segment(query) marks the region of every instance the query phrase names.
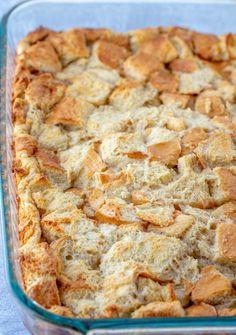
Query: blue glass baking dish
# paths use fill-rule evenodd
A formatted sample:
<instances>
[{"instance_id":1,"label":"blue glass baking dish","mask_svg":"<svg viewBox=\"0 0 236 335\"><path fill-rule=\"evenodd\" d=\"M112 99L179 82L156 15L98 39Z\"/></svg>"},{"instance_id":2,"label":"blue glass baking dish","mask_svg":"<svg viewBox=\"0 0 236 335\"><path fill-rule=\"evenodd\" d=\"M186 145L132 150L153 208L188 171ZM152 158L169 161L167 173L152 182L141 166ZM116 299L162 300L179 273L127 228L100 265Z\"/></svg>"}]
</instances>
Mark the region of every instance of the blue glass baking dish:
<instances>
[{"instance_id":1,"label":"blue glass baking dish","mask_svg":"<svg viewBox=\"0 0 236 335\"><path fill-rule=\"evenodd\" d=\"M2 20L0 32L1 50L1 100L0 129L1 161L0 196L1 222L3 230L6 272L8 284L16 301L20 304L24 323L30 332L35 335L65 335L86 334L95 335L114 334L118 335L131 334L141 335L156 334L236 334L236 317L179 318L113 319L80 319L64 317L53 314L44 309L25 295L21 286L19 266L17 260L18 239L17 234L17 217L14 182L11 173L11 135L12 131L10 113L11 80L14 70L14 56L16 44L21 37L38 26L41 25L58 30L74 26L103 27L108 27L114 30L121 31L147 26L166 25L176 25L189 27L200 31L217 33L236 32L236 1L161 1L144 2L138 1L113 1L107 2L60 0L35 0L23 2L9 11Z\"/></svg>"}]
</instances>

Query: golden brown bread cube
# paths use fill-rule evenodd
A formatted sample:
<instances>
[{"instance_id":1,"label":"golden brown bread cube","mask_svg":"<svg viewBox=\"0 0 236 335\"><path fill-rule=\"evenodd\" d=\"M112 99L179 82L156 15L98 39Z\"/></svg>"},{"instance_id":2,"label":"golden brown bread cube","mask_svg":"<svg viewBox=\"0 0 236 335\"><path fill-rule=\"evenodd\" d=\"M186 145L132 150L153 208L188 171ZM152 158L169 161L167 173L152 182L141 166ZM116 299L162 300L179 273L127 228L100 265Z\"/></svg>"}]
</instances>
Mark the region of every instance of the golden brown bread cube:
<instances>
[{"instance_id":1,"label":"golden brown bread cube","mask_svg":"<svg viewBox=\"0 0 236 335\"><path fill-rule=\"evenodd\" d=\"M194 303L200 303L202 302L214 305L224 302L224 299L232 293L232 285L230 281L212 266L208 266L203 268L201 273L201 277L199 279L195 284L192 291L191 298Z\"/></svg>"},{"instance_id":2,"label":"golden brown bread cube","mask_svg":"<svg viewBox=\"0 0 236 335\"><path fill-rule=\"evenodd\" d=\"M236 200L236 193L235 189L236 183L236 172L234 167L217 167L213 169L213 170L216 177L216 181L213 187L213 195L216 202L220 204L227 201L232 200Z\"/></svg>"},{"instance_id":3,"label":"golden brown bread cube","mask_svg":"<svg viewBox=\"0 0 236 335\"><path fill-rule=\"evenodd\" d=\"M133 318L152 317L175 317L173 316L179 317L183 317L185 314L184 310L181 305L179 301L174 301L172 302L159 302L155 303L155 302L149 304L145 306L143 306L136 310L132 315Z\"/></svg>"},{"instance_id":4,"label":"golden brown bread cube","mask_svg":"<svg viewBox=\"0 0 236 335\"><path fill-rule=\"evenodd\" d=\"M147 54L143 52L138 52L138 53L130 57L125 61L124 66L124 70L126 75L138 80L143 80L149 77L150 74L154 71L156 71L164 68L164 65L152 54Z\"/></svg>"},{"instance_id":5,"label":"golden brown bread cube","mask_svg":"<svg viewBox=\"0 0 236 335\"><path fill-rule=\"evenodd\" d=\"M48 117L46 121L49 124L57 124L59 123L67 125L75 125L79 126L83 128L86 124L86 122L90 113L94 108L94 106L88 102L84 100L68 96L69 97L64 97L59 103L55 105Z\"/></svg>"},{"instance_id":6,"label":"golden brown bread cube","mask_svg":"<svg viewBox=\"0 0 236 335\"><path fill-rule=\"evenodd\" d=\"M89 56L89 51L86 45L86 42L85 37L83 33L77 29L71 29L69 30L61 33L51 32L48 37L48 40L53 46L57 52L61 60L63 66L67 65L69 63L79 58L85 58Z\"/></svg>"},{"instance_id":7,"label":"golden brown bread cube","mask_svg":"<svg viewBox=\"0 0 236 335\"><path fill-rule=\"evenodd\" d=\"M46 73L38 76L33 79L29 84L25 92L26 100L30 103L32 107L41 109L47 111L61 99L64 94L66 87L61 83L54 81L53 77L50 73Z\"/></svg>"},{"instance_id":8,"label":"golden brown bread cube","mask_svg":"<svg viewBox=\"0 0 236 335\"><path fill-rule=\"evenodd\" d=\"M53 305L60 305L60 300L56 282L57 271L56 262L48 244L46 242L42 242L33 248L27 248L22 251L20 255L20 262L22 269L23 283L29 296L40 304L47 308L51 307Z\"/></svg>"},{"instance_id":9,"label":"golden brown bread cube","mask_svg":"<svg viewBox=\"0 0 236 335\"><path fill-rule=\"evenodd\" d=\"M198 304L200 305L193 305L185 309L187 317L188 316L195 316L193 317L202 316L217 316L217 314L216 310L213 306L203 303Z\"/></svg>"},{"instance_id":10,"label":"golden brown bread cube","mask_svg":"<svg viewBox=\"0 0 236 335\"><path fill-rule=\"evenodd\" d=\"M166 71L162 70L161 70L152 74L150 78L150 82L152 86L158 90L158 92L176 92L178 89L178 77L176 74L170 73Z\"/></svg>"},{"instance_id":11,"label":"golden brown bread cube","mask_svg":"<svg viewBox=\"0 0 236 335\"><path fill-rule=\"evenodd\" d=\"M236 259L235 243L236 241L236 225L234 224L227 224L221 223L217 226L216 241L216 254L215 258L220 262L225 263L235 263Z\"/></svg>"},{"instance_id":12,"label":"golden brown bread cube","mask_svg":"<svg viewBox=\"0 0 236 335\"><path fill-rule=\"evenodd\" d=\"M62 66L58 56L51 44L47 41L40 41L30 47L26 52L25 57L25 66L31 70L42 72L48 72L55 73L61 70Z\"/></svg>"},{"instance_id":13,"label":"golden brown bread cube","mask_svg":"<svg viewBox=\"0 0 236 335\"><path fill-rule=\"evenodd\" d=\"M169 38L164 35L161 35L161 34L145 42L139 47L139 51L140 51L147 54L153 54L160 61L164 63L168 63L170 62L177 57L177 52L174 46Z\"/></svg>"},{"instance_id":14,"label":"golden brown bread cube","mask_svg":"<svg viewBox=\"0 0 236 335\"><path fill-rule=\"evenodd\" d=\"M121 65L129 55L129 53L127 49L112 42L104 40L99 40L101 41L96 42L94 46L94 50L93 50L96 63L106 66L110 68L119 68Z\"/></svg>"}]
</instances>

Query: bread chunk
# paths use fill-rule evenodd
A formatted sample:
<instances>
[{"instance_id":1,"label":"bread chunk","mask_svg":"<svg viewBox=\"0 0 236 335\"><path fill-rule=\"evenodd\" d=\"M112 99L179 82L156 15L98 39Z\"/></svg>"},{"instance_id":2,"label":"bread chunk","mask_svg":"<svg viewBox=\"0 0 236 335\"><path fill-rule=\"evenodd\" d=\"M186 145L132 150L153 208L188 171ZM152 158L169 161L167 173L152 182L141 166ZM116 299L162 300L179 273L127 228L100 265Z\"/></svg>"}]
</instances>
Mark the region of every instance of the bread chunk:
<instances>
[{"instance_id":1,"label":"bread chunk","mask_svg":"<svg viewBox=\"0 0 236 335\"><path fill-rule=\"evenodd\" d=\"M40 219L40 215L38 210L34 203L32 198L29 193L20 196L19 199L19 241L21 246L28 245L33 245L39 242L40 240L41 234Z\"/></svg>"},{"instance_id":2,"label":"bread chunk","mask_svg":"<svg viewBox=\"0 0 236 335\"><path fill-rule=\"evenodd\" d=\"M157 92L170 92L172 93L177 91L178 89L178 76L176 75L163 70L156 72L151 75L150 80L151 85L159 91Z\"/></svg>"},{"instance_id":3,"label":"bread chunk","mask_svg":"<svg viewBox=\"0 0 236 335\"><path fill-rule=\"evenodd\" d=\"M228 52L225 43L218 38L217 36L212 34L208 34L194 33L193 36L193 41L194 47L196 54L197 54L204 59L207 59L215 61L219 61L223 60L228 59Z\"/></svg>"},{"instance_id":4,"label":"bread chunk","mask_svg":"<svg viewBox=\"0 0 236 335\"><path fill-rule=\"evenodd\" d=\"M225 130L225 131L229 132L233 139L235 139L236 133L236 125L235 123L230 117L226 116L215 116L212 121L213 123L214 124L221 129Z\"/></svg>"},{"instance_id":5,"label":"bread chunk","mask_svg":"<svg viewBox=\"0 0 236 335\"><path fill-rule=\"evenodd\" d=\"M148 317L167 317L165 316L171 317L175 317L173 316L179 317L183 317L185 314L184 310L181 305L179 301L174 301L172 302L165 302L151 303L145 306L140 307L139 309L135 311L132 315L133 318Z\"/></svg>"},{"instance_id":6,"label":"bread chunk","mask_svg":"<svg viewBox=\"0 0 236 335\"><path fill-rule=\"evenodd\" d=\"M73 313L71 312L69 308L62 306L57 305L53 305L49 310L51 312L62 316L69 317L73 317Z\"/></svg>"},{"instance_id":7,"label":"bread chunk","mask_svg":"<svg viewBox=\"0 0 236 335\"><path fill-rule=\"evenodd\" d=\"M217 314L216 309L212 306L208 304L202 303L198 305L193 305L185 309L187 317L188 316L217 316Z\"/></svg>"},{"instance_id":8,"label":"bread chunk","mask_svg":"<svg viewBox=\"0 0 236 335\"><path fill-rule=\"evenodd\" d=\"M27 134L23 134L18 136L14 139L15 145L15 149L17 152L24 151L26 152L28 156L33 156L37 149L37 141L31 136Z\"/></svg>"},{"instance_id":9,"label":"bread chunk","mask_svg":"<svg viewBox=\"0 0 236 335\"><path fill-rule=\"evenodd\" d=\"M64 94L66 87L62 84L54 80L51 74L46 73L38 76L33 79L29 84L27 88L25 93L27 101L35 108L38 108L47 111L61 99Z\"/></svg>"},{"instance_id":10,"label":"bread chunk","mask_svg":"<svg viewBox=\"0 0 236 335\"><path fill-rule=\"evenodd\" d=\"M158 205L150 206L145 205L137 207L137 216L143 220L151 223L158 226L163 227L171 225L174 222L175 210L174 206L168 206Z\"/></svg>"},{"instance_id":11,"label":"bread chunk","mask_svg":"<svg viewBox=\"0 0 236 335\"><path fill-rule=\"evenodd\" d=\"M163 104L167 105L171 105L173 104L177 106L177 107L186 108L188 104L190 97L187 95L185 95L177 93L163 92L160 96L160 100L161 100ZM176 130L178 130L177 128Z\"/></svg>"},{"instance_id":12,"label":"bread chunk","mask_svg":"<svg viewBox=\"0 0 236 335\"><path fill-rule=\"evenodd\" d=\"M40 169L53 184L57 185L63 189L69 188L70 182L68 177L65 173L65 171L61 165L59 160L56 154L52 151L42 149L38 149L36 153L36 157L39 163Z\"/></svg>"},{"instance_id":13,"label":"bread chunk","mask_svg":"<svg viewBox=\"0 0 236 335\"><path fill-rule=\"evenodd\" d=\"M12 92L12 96L13 100L14 100L21 97L28 85L31 79L30 72L27 68L22 61L17 64L16 63L15 73L13 81L14 91ZM20 100L23 102L24 102L24 100Z\"/></svg>"},{"instance_id":14,"label":"bread chunk","mask_svg":"<svg viewBox=\"0 0 236 335\"><path fill-rule=\"evenodd\" d=\"M100 79L101 78L97 78L89 73L83 72L85 73L83 73L72 80L72 84L68 86L66 93L67 96L71 96L85 100L90 103L94 104L95 105L99 105L104 104L110 93L112 89L112 85L105 81Z\"/></svg>"},{"instance_id":15,"label":"bread chunk","mask_svg":"<svg viewBox=\"0 0 236 335\"><path fill-rule=\"evenodd\" d=\"M100 221L108 223L117 224L117 225L135 223L139 223L141 222L140 218L136 215L135 210L132 205L127 205L121 202L111 199L107 199L100 207L95 210L95 218Z\"/></svg>"},{"instance_id":16,"label":"bread chunk","mask_svg":"<svg viewBox=\"0 0 236 335\"><path fill-rule=\"evenodd\" d=\"M132 30L127 34L130 36L131 42L131 48L135 51L145 42L149 40L151 40L159 35L160 29L157 27L144 27L146 28Z\"/></svg>"},{"instance_id":17,"label":"bread chunk","mask_svg":"<svg viewBox=\"0 0 236 335\"><path fill-rule=\"evenodd\" d=\"M38 41L37 43L33 45L26 51L25 58L25 63L27 67L28 68L32 71L47 72L55 73L61 70L62 66L57 54L52 45L47 41Z\"/></svg>"},{"instance_id":18,"label":"bread chunk","mask_svg":"<svg viewBox=\"0 0 236 335\"><path fill-rule=\"evenodd\" d=\"M101 40L97 42L96 42L94 46L93 55L97 59L93 61L97 63L95 64L100 64L106 66L110 68L117 68L121 66L125 60L129 55L129 53L126 48L125 48L114 43L110 41L105 40Z\"/></svg>"},{"instance_id":19,"label":"bread chunk","mask_svg":"<svg viewBox=\"0 0 236 335\"><path fill-rule=\"evenodd\" d=\"M177 139L169 141L168 141L148 146L147 148L153 158L161 161L167 164L168 165L176 165L178 159L181 153L181 148L180 141Z\"/></svg>"},{"instance_id":20,"label":"bread chunk","mask_svg":"<svg viewBox=\"0 0 236 335\"><path fill-rule=\"evenodd\" d=\"M228 224L220 223L217 228L216 241L216 248L217 252L216 257L217 261L224 263L234 263L236 260L235 244L236 238L236 228L235 224Z\"/></svg>"},{"instance_id":21,"label":"bread chunk","mask_svg":"<svg viewBox=\"0 0 236 335\"><path fill-rule=\"evenodd\" d=\"M155 56L158 60L164 63L168 63L170 62L177 57L177 53L175 48L169 38L163 35L158 35L158 36L145 42L140 46L139 51L140 51L149 55L151 54Z\"/></svg>"},{"instance_id":22,"label":"bread chunk","mask_svg":"<svg viewBox=\"0 0 236 335\"><path fill-rule=\"evenodd\" d=\"M224 219L226 218L230 218L234 223L236 220L236 203L232 201L224 204L216 209L215 209L213 213L215 217Z\"/></svg>"},{"instance_id":23,"label":"bread chunk","mask_svg":"<svg viewBox=\"0 0 236 335\"><path fill-rule=\"evenodd\" d=\"M217 310L218 316L235 316L236 314L236 309L234 308L220 308L218 309Z\"/></svg>"},{"instance_id":24,"label":"bread chunk","mask_svg":"<svg viewBox=\"0 0 236 335\"><path fill-rule=\"evenodd\" d=\"M213 170L214 172L216 177L216 181L213 187L213 196L217 203L221 204L223 202L236 199L235 187L236 183L236 172L234 167L217 167Z\"/></svg>"},{"instance_id":25,"label":"bread chunk","mask_svg":"<svg viewBox=\"0 0 236 335\"><path fill-rule=\"evenodd\" d=\"M200 303L202 302L211 304L216 305L224 302L224 299L232 293L232 285L230 281L224 276L220 273L212 266L208 266L204 268L203 267L200 279L196 282L192 292L191 298L194 303Z\"/></svg>"},{"instance_id":26,"label":"bread chunk","mask_svg":"<svg viewBox=\"0 0 236 335\"><path fill-rule=\"evenodd\" d=\"M198 67L196 60L192 58L186 59L177 59L173 60L170 64L170 67L172 71L183 72L190 73L195 71L199 68Z\"/></svg>"},{"instance_id":27,"label":"bread chunk","mask_svg":"<svg viewBox=\"0 0 236 335\"><path fill-rule=\"evenodd\" d=\"M200 112L209 116L209 117L222 116L227 115L224 101L221 97L217 96L210 96L204 95L202 94L197 97L195 105L196 110Z\"/></svg>"},{"instance_id":28,"label":"bread chunk","mask_svg":"<svg viewBox=\"0 0 236 335\"><path fill-rule=\"evenodd\" d=\"M132 262L140 264L145 264L151 272L161 280L171 280L178 282L180 276L186 277L191 276L195 277L197 272L196 262L189 256L185 257L185 266L183 266L181 270L182 274L176 272L171 263L175 260L183 265L183 259L186 246L179 240L173 237L168 237L151 233L144 233L140 232L133 238L128 236L120 241L115 243L104 257L101 265L102 271L106 274L112 273L118 265L124 262L127 264L132 264ZM192 271L191 275L188 271Z\"/></svg>"},{"instance_id":29,"label":"bread chunk","mask_svg":"<svg viewBox=\"0 0 236 335\"><path fill-rule=\"evenodd\" d=\"M161 228L152 225L152 227L148 227L148 230L151 231L157 231L162 233L167 236L181 238L186 232L193 224L195 220L194 221L194 217L190 215L178 214L177 215L172 224L166 227L159 227Z\"/></svg>"},{"instance_id":30,"label":"bread chunk","mask_svg":"<svg viewBox=\"0 0 236 335\"><path fill-rule=\"evenodd\" d=\"M179 84L179 92L183 94L199 94L203 91L207 89L211 89L213 86L214 81L217 80L218 74L209 67L202 67L193 72L188 73L186 72L178 72Z\"/></svg>"},{"instance_id":31,"label":"bread chunk","mask_svg":"<svg viewBox=\"0 0 236 335\"><path fill-rule=\"evenodd\" d=\"M40 134L38 138L38 146L45 149L55 151L62 151L67 149L69 145L70 139L69 135L64 130L61 125L61 124L54 125L50 125L44 124L41 129Z\"/></svg>"},{"instance_id":32,"label":"bread chunk","mask_svg":"<svg viewBox=\"0 0 236 335\"><path fill-rule=\"evenodd\" d=\"M143 52L140 52L128 58L124 64L124 69L127 76L130 76L137 80L144 80L149 77L150 74L154 71L160 70L164 68L163 64L156 58L156 56L151 54L147 54Z\"/></svg>"},{"instance_id":33,"label":"bread chunk","mask_svg":"<svg viewBox=\"0 0 236 335\"><path fill-rule=\"evenodd\" d=\"M57 269L56 265L56 261L50 249L49 245L44 241L33 248L27 248L22 251L20 255L20 263L22 268L23 282L26 289L27 294L33 299L44 306L44 307L48 308L54 305L60 305L60 300L58 291L56 283Z\"/></svg>"},{"instance_id":34,"label":"bread chunk","mask_svg":"<svg viewBox=\"0 0 236 335\"><path fill-rule=\"evenodd\" d=\"M156 94L156 90L152 87L148 85L144 85L142 82L138 81L134 81L126 80L114 89L109 99L110 104L115 107L115 108L124 110L136 108L140 107L145 103L154 98Z\"/></svg>"},{"instance_id":35,"label":"bread chunk","mask_svg":"<svg viewBox=\"0 0 236 335\"><path fill-rule=\"evenodd\" d=\"M84 58L88 57L89 53L89 51L86 45L86 42L84 34L78 29L71 29L69 30L61 33L51 32L48 37L48 41L52 44L59 56L63 66L64 66L73 61L79 58Z\"/></svg>"},{"instance_id":36,"label":"bread chunk","mask_svg":"<svg viewBox=\"0 0 236 335\"><path fill-rule=\"evenodd\" d=\"M182 149L185 154L187 154L193 151L202 141L206 140L208 136L206 132L203 128L197 127L198 128L193 128L186 131L182 139L182 143L183 149Z\"/></svg>"},{"instance_id":37,"label":"bread chunk","mask_svg":"<svg viewBox=\"0 0 236 335\"><path fill-rule=\"evenodd\" d=\"M127 156L130 160L137 159L141 159L147 156L146 149L143 141L141 137L138 133L116 133L106 136L100 146L100 151L102 159L107 163L113 165L119 160L125 160Z\"/></svg>"},{"instance_id":38,"label":"bread chunk","mask_svg":"<svg viewBox=\"0 0 236 335\"><path fill-rule=\"evenodd\" d=\"M37 27L35 30L30 32L25 36L21 39L17 46L17 54L19 55L28 49L29 47L37 42L42 40L46 38L51 31L51 30L42 26Z\"/></svg>"},{"instance_id":39,"label":"bread chunk","mask_svg":"<svg viewBox=\"0 0 236 335\"><path fill-rule=\"evenodd\" d=\"M234 144L230 136L224 133L218 132L214 133L207 139L203 142L194 150L204 168L208 166L213 167L223 165L229 163L235 159L236 155Z\"/></svg>"},{"instance_id":40,"label":"bread chunk","mask_svg":"<svg viewBox=\"0 0 236 335\"><path fill-rule=\"evenodd\" d=\"M54 107L52 111L48 117L46 121L49 124L56 124L61 123L67 125L77 125L83 128L86 124L87 119L94 107L93 105L89 103L84 100L71 97L65 97L55 106Z\"/></svg>"}]
</instances>

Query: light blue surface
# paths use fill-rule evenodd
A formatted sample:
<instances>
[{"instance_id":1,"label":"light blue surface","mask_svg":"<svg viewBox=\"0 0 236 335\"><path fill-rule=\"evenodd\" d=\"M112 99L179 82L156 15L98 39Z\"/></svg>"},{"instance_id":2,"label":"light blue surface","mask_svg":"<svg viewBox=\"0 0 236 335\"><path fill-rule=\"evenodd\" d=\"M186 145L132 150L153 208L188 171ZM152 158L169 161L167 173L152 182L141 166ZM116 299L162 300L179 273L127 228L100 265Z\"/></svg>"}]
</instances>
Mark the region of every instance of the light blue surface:
<instances>
[{"instance_id":1,"label":"light blue surface","mask_svg":"<svg viewBox=\"0 0 236 335\"><path fill-rule=\"evenodd\" d=\"M25 328L21 320L21 315L20 317L19 309L7 286L5 279L4 273L3 254L2 240L2 236L0 236L0 335L29 335L29 332ZM19 2L19 0L0 0L0 17L10 8ZM1 235L1 228L0 233Z\"/></svg>"}]
</instances>

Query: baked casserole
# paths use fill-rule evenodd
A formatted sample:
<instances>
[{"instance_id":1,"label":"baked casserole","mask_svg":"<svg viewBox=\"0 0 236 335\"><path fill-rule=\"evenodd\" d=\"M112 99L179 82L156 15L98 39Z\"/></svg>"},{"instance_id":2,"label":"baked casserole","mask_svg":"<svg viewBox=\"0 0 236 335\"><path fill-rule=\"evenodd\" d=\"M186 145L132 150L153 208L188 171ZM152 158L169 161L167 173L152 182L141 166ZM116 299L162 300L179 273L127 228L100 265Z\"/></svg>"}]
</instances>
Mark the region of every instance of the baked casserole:
<instances>
[{"instance_id":1,"label":"baked casserole","mask_svg":"<svg viewBox=\"0 0 236 335\"><path fill-rule=\"evenodd\" d=\"M172 316L213 316L236 315L235 275L236 265L236 152L235 148L236 130L236 34L215 35L200 33L179 27L154 27L119 33L106 29L81 28L58 32L41 27L22 38L17 47L15 74L12 89L12 116L14 127L13 149L14 155L13 169L17 188L19 227L19 258L24 289L28 296L54 313L82 318L145 317Z\"/></svg>"}]
</instances>

